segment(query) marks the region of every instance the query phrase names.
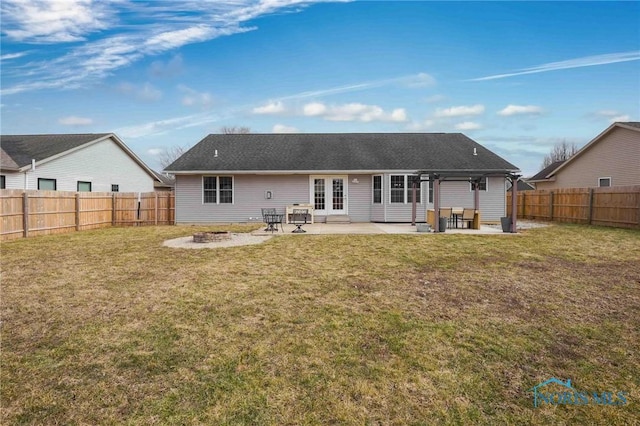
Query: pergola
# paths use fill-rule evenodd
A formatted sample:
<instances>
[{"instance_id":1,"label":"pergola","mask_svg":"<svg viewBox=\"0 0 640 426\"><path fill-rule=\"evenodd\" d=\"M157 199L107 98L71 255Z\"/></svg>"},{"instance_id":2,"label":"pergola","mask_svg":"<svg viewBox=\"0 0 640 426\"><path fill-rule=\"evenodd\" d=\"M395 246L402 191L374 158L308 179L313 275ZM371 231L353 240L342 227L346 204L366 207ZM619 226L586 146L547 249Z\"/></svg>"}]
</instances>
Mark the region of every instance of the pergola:
<instances>
[{"instance_id":1,"label":"pergola","mask_svg":"<svg viewBox=\"0 0 640 426\"><path fill-rule=\"evenodd\" d=\"M474 190L474 210L479 210L480 206L479 197L479 185L482 178L495 177L503 177L507 179L511 182L512 199L512 208L510 232L516 233L517 191L517 181L522 176L512 171L499 170L493 171L436 171L422 170L414 173L414 178L412 184L413 195L412 216L412 225L415 225L417 208L416 201L416 190L419 182L425 182L433 181L433 201L435 213L435 219L434 228L435 232L439 232L440 202L440 184L444 181L462 181L471 183Z\"/></svg>"}]
</instances>

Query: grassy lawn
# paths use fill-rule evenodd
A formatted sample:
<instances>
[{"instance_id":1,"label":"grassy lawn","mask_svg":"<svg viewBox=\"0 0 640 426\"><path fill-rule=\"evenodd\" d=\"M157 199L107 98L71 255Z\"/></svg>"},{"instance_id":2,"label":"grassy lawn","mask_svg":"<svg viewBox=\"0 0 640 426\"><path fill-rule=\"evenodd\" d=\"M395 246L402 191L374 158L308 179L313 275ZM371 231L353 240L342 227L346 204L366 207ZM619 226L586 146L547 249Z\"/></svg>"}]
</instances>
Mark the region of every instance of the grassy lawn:
<instances>
[{"instance_id":1,"label":"grassy lawn","mask_svg":"<svg viewBox=\"0 0 640 426\"><path fill-rule=\"evenodd\" d=\"M203 227L153 227L106 229L2 243L0 424L227 424L231 425L380 424L633 424L640 416L640 232L568 225L526 231L522 236L407 235L279 236L263 244L212 250L167 249L161 245L165 239L188 235ZM577 391L628 392L626 405L534 405L530 388L551 377L570 380Z\"/></svg>"}]
</instances>

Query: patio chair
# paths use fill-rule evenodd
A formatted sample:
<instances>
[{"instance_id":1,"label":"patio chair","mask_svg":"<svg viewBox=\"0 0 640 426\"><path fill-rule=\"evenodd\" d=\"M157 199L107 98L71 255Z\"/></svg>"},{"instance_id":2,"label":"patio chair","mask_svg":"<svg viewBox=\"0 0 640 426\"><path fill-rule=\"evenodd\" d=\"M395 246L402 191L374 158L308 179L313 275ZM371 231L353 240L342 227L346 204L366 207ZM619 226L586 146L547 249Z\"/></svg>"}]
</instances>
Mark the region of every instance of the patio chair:
<instances>
[{"instance_id":1,"label":"patio chair","mask_svg":"<svg viewBox=\"0 0 640 426\"><path fill-rule=\"evenodd\" d=\"M462 217L463 227L465 222L467 223L467 227L468 229L472 228L475 215L475 210L466 208L463 211Z\"/></svg>"},{"instance_id":2,"label":"patio chair","mask_svg":"<svg viewBox=\"0 0 640 426\"><path fill-rule=\"evenodd\" d=\"M295 225L296 225L296 229L293 230L292 233L305 233L306 231L302 229L303 225L307 224L307 218L309 213L309 209L293 209L290 222Z\"/></svg>"},{"instance_id":3,"label":"patio chair","mask_svg":"<svg viewBox=\"0 0 640 426\"><path fill-rule=\"evenodd\" d=\"M274 208L263 208L261 209L263 222L268 225L265 229L265 231L269 231L273 229L270 228L272 228L267 221L268 219L272 219L267 217L269 215L275 215L276 213L276 209Z\"/></svg>"}]
</instances>

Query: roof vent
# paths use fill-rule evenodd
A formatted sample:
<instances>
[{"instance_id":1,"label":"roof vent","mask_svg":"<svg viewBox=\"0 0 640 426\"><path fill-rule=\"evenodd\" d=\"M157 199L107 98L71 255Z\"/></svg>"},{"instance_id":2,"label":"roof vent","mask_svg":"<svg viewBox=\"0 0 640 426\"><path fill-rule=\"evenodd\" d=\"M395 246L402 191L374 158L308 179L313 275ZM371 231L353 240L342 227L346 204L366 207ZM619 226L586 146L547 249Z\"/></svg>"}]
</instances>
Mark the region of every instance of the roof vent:
<instances>
[{"instance_id":1,"label":"roof vent","mask_svg":"<svg viewBox=\"0 0 640 426\"><path fill-rule=\"evenodd\" d=\"M475 147L474 147L473 151L473 155L476 156L477 156L477 151Z\"/></svg>"},{"instance_id":2,"label":"roof vent","mask_svg":"<svg viewBox=\"0 0 640 426\"><path fill-rule=\"evenodd\" d=\"M217 158L218 156L218 152L217 148L214 152L214 157Z\"/></svg>"}]
</instances>

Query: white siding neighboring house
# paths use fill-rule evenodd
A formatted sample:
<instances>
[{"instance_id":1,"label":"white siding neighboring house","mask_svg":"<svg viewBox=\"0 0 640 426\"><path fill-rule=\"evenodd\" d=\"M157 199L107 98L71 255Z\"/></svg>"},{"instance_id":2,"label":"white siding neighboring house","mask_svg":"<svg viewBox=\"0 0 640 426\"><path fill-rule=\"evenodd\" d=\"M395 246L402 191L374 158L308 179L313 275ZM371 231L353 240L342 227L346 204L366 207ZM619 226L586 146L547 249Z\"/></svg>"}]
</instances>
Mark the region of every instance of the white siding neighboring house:
<instances>
[{"instance_id":1,"label":"white siding neighboring house","mask_svg":"<svg viewBox=\"0 0 640 426\"><path fill-rule=\"evenodd\" d=\"M615 122L566 161L554 163L527 181L536 185L536 189L579 188L610 186L625 186L640 185L640 122Z\"/></svg>"},{"instance_id":2,"label":"white siding neighboring house","mask_svg":"<svg viewBox=\"0 0 640 426\"><path fill-rule=\"evenodd\" d=\"M430 190L429 174L455 174L459 180L440 182L441 206L473 208L474 194L468 181L461 181L470 176L483 176L488 183L479 194L481 220L493 222L499 221L506 211L505 174L517 172L518 168L464 135L439 133L381 133L375 134L273 134L209 135L165 169L176 177L176 223L245 222L261 218L261 208L274 208L283 214L286 207L295 204L311 204L314 208L316 222L323 222L334 216L354 222L412 222L412 200L411 181L420 172L422 179L417 196L417 221L424 223L427 209L433 209L433 194Z\"/></svg>"},{"instance_id":3,"label":"white siding neighboring house","mask_svg":"<svg viewBox=\"0 0 640 426\"><path fill-rule=\"evenodd\" d=\"M104 134L61 134L39 135L2 135L0 140L1 152L0 173L6 189L25 189L34 190L41 189L67 191L118 192L154 192L154 183L159 180L155 173L141 160L113 133Z\"/></svg>"}]
</instances>

